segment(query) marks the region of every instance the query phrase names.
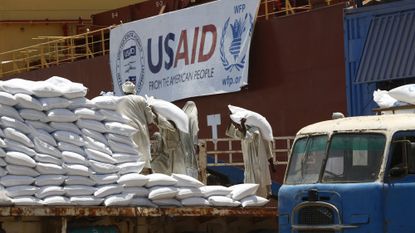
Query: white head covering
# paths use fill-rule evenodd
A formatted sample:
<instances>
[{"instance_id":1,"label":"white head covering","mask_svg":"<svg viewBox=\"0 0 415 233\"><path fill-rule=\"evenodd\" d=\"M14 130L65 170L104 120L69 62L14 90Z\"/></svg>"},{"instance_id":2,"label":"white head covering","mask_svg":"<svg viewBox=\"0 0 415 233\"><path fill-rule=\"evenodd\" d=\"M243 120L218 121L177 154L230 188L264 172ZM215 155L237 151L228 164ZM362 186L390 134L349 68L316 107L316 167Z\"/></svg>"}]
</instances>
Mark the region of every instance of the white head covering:
<instances>
[{"instance_id":1,"label":"white head covering","mask_svg":"<svg viewBox=\"0 0 415 233\"><path fill-rule=\"evenodd\" d=\"M124 93L125 94L136 94L136 91L135 84L130 81L127 81L122 84L122 90Z\"/></svg>"},{"instance_id":2,"label":"white head covering","mask_svg":"<svg viewBox=\"0 0 415 233\"><path fill-rule=\"evenodd\" d=\"M183 110L189 118L190 126L191 124L190 128L194 131L192 132L188 132L194 136L197 135L198 131L199 131L198 122L198 111L196 105L193 101L187 101L183 108Z\"/></svg>"}]
</instances>

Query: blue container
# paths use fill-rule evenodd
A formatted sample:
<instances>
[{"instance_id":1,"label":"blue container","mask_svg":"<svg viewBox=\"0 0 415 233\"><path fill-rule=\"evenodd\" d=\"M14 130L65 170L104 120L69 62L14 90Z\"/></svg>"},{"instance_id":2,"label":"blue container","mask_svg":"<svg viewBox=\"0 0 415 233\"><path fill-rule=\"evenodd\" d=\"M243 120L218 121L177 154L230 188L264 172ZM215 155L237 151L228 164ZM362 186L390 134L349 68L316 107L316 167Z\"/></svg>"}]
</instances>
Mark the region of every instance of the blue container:
<instances>
[{"instance_id":1,"label":"blue container","mask_svg":"<svg viewBox=\"0 0 415 233\"><path fill-rule=\"evenodd\" d=\"M392 3L354 9L346 9L344 13L344 36L345 50L346 84L348 111L348 116L367 115L373 115L372 109L378 107L373 100L373 93L376 89L377 83L391 80L415 77L415 70L412 65L415 60L415 56L406 55L415 53L415 48L413 41L408 40L415 31L415 1L409 0L405 0Z\"/></svg>"}]
</instances>

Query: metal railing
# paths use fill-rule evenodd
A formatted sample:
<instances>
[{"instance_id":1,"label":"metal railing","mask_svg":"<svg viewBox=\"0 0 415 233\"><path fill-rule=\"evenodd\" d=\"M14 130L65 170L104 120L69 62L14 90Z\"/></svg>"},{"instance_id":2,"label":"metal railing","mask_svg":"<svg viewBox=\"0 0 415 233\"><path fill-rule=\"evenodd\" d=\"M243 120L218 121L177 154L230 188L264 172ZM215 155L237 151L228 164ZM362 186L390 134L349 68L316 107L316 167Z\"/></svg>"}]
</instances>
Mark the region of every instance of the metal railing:
<instances>
[{"instance_id":1,"label":"metal railing","mask_svg":"<svg viewBox=\"0 0 415 233\"><path fill-rule=\"evenodd\" d=\"M105 28L72 36L44 36L33 39L43 39L48 41L46 42L18 49L0 53L0 77L4 77L13 75L38 69L46 68L64 63L72 62L84 59L94 58L94 57L108 54L109 50L109 30L115 26ZM299 12L311 10L313 6L312 4L313 0L304 0L299 4L294 4L295 0L262 0L257 18L266 20L283 15L293 14ZM325 2L328 6L335 0L318 0Z\"/></svg>"}]
</instances>

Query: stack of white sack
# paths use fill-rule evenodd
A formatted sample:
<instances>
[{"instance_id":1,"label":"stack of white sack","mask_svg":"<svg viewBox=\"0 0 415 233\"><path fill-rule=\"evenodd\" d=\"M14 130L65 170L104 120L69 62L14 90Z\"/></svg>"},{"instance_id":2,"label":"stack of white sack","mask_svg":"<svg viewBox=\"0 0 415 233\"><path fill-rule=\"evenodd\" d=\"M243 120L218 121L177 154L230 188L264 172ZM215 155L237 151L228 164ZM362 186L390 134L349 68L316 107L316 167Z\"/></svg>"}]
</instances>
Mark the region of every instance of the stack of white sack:
<instances>
[{"instance_id":1,"label":"stack of white sack","mask_svg":"<svg viewBox=\"0 0 415 233\"><path fill-rule=\"evenodd\" d=\"M267 120L266 119L266 118L259 114L243 108L231 105L228 105L228 107L231 112L230 118L235 122L239 124L241 123L241 119L245 117L246 121L245 124L249 126L254 126L258 128L264 140L271 141L273 140L273 134L271 126Z\"/></svg>"}]
</instances>

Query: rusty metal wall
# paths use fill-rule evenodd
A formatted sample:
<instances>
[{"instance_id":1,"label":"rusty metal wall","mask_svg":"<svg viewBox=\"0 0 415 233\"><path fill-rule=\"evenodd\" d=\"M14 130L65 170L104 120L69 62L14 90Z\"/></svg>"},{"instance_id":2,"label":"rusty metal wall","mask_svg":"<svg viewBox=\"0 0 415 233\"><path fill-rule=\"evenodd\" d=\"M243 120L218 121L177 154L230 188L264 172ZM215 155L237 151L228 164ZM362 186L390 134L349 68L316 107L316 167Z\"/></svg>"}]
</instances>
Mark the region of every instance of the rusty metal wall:
<instances>
[{"instance_id":1,"label":"rusty metal wall","mask_svg":"<svg viewBox=\"0 0 415 233\"><path fill-rule=\"evenodd\" d=\"M218 131L218 137L225 137L224 133L228 123L228 104L240 106L257 112L265 116L273 127L275 136L283 136L294 135L301 127L314 122L329 119L332 112L337 111L346 112L345 72L343 42L343 25L342 21L344 4L340 4L290 16L276 18L272 20L257 22L251 48L249 80L249 86L240 92L193 98L199 108L200 138L212 138L211 128L207 124L207 116L213 114L221 114L221 124ZM101 90L108 91L112 90L112 86L108 55L93 59L85 60L46 69L13 76L35 80L42 80L54 75L58 75L82 83L90 89L87 97L91 98L99 94ZM183 106L186 100L176 101L179 108Z\"/></svg>"}]
</instances>

